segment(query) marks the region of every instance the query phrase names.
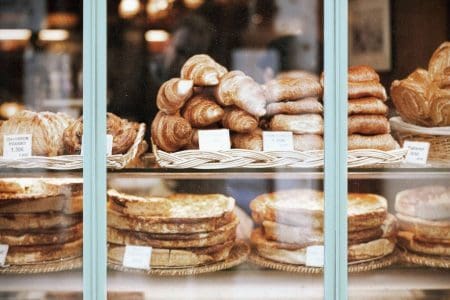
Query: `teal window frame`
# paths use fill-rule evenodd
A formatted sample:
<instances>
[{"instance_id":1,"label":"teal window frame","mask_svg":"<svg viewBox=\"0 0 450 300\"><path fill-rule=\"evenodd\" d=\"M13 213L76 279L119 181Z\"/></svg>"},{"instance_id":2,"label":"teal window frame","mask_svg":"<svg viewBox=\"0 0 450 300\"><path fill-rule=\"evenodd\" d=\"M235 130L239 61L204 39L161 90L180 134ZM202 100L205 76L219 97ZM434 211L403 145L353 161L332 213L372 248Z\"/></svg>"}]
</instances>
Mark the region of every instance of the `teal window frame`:
<instances>
[{"instance_id":1,"label":"teal window frame","mask_svg":"<svg viewBox=\"0 0 450 300\"><path fill-rule=\"evenodd\" d=\"M83 140L85 149L83 174L84 182L83 202L84 208L83 285L83 299L106 299L107 291L106 206L106 133L107 47L107 0L83 0L83 104L84 116L83 129L84 135ZM348 284L347 267L347 170L346 162L347 152L347 79L347 53L348 0L324 0L324 56L325 86L324 93L325 115L325 156L324 179L325 201L325 255L324 278L324 298L328 300L339 299L347 299L347 288Z\"/></svg>"}]
</instances>

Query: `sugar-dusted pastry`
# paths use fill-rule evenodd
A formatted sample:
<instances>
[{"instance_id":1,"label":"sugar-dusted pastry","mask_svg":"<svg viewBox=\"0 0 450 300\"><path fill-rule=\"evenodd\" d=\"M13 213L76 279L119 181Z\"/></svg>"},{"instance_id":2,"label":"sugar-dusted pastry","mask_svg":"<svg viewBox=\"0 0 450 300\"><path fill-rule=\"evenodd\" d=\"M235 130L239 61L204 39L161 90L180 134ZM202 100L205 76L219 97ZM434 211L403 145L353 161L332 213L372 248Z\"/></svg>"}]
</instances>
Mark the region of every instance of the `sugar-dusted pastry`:
<instances>
[{"instance_id":1,"label":"sugar-dusted pastry","mask_svg":"<svg viewBox=\"0 0 450 300\"><path fill-rule=\"evenodd\" d=\"M173 114L177 112L193 94L193 80L185 80L177 78L172 78L161 85L157 95L156 102L158 109L168 114Z\"/></svg>"},{"instance_id":2,"label":"sugar-dusted pastry","mask_svg":"<svg viewBox=\"0 0 450 300\"><path fill-rule=\"evenodd\" d=\"M385 88L377 81L366 81L362 82L348 82L348 99L357 99L367 97L374 97L380 99L384 101L387 100L387 96Z\"/></svg>"},{"instance_id":3,"label":"sugar-dusted pastry","mask_svg":"<svg viewBox=\"0 0 450 300\"><path fill-rule=\"evenodd\" d=\"M364 114L365 115L386 115L388 112L388 106L381 100L374 97L365 97L367 98L353 99L348 100L348 115Z\"/></svg>"},{"instance_id":4,"label":"sugar-dusted pastry","mask_svg":"<svg viewBox=\"0 0 450 300\"><path fill-rule=\"evenodd\" d=\"M188 121L181 117L176 115L168 115L160 111L156 116L152 123L151 130L151 134L153 142L162 150L171 152L176 151L182 148L188 144L191 140L192 132L192 128Z\"/></svg>"},{"instance_id":5,"label":"sugar-dusted pastry","mask_svg":"<svg viewBox=\"0 0 450 300\"><path fill-rule=\"evenodd\" d=\"M293 137L294 150L301 151L318 150L322 150L324 147L324 143L323 138L321 135L313 134L294 134Z\"/></svg>"},{"instance_id":6,"label":"sugar-dusted pastry","mask_svg":"<svg viewBox=\"0 0 450 300\"><path fill-rule=\"evenodd\" d=\"M269 103L266 108L267 112L267 116L271 116L277 114L297 114L314 113L318 114L323 112L323 105L319 102L318 97L310 97L297 100L293 101L279 102Z\"/></svg>"},{"instance_id":7,"label":"sugar-dusted pastry","mask_svg":"<svg viewBox=\"0 0 450 300\"><path fill-rule=\"evenodd\" d=\"M298 78L291 78L289 79L275 79L270 81L264 85L264 87L268 96L267 99L268 102L275 102L285 100L297 100L302 98L311 97L321 97L322 93L322 88L319 82L312 80L304 78L296 79Z\"/></svg>"},{"instance_id":8,"label":"sugar-dusted pastry","mask_svg":"<svg viewBox=\"0 0 450 300\"><path fill-rule=\"evenodd\" d=\"M369 135L384 134L390 132L390 127L389 122L385 116L381 115L352 115L348 117L348 134L353 134L355 133Z\"/></svg>"},{"instance_id":9,"label":"sugar-dusted pastry","mask_svg":"<svg viewBox=\"0 0 450 300\"><path fill-rule=\"evenodd\" d=\"M401 147L399 145L390 134L381 134L368 136L364 135L357 134L353 134L348 136L348 150L365 149L375 149L383 151L388 151L398 149Z\"/></svg>"},{"instance_id":10,"label":"sugar-dusted pastry","mask_svg":"<svg viewBox=\"0 0 450 300\"><path fill-rule=\"evenodd\" d=\"M289 115L281 114L273 116L269 124L270 129L274 131L291 131L297 134L323 134L323 119L321 115L317 114L290 115Z\"/></svg>"},{"instance_id":11,"label":"sugar-dusted pastry","mask_svg":"<svg viewBox=\"0 0 450 300\"><path fill-rule=\"evenodd\" d=\"M380 82L380 78L376 71L371 67L366 65L357 65L359 66L355 66L349 67L348 72L348 81L351 82L362 82L373 81Z\"/></svg>"}]
</instances>

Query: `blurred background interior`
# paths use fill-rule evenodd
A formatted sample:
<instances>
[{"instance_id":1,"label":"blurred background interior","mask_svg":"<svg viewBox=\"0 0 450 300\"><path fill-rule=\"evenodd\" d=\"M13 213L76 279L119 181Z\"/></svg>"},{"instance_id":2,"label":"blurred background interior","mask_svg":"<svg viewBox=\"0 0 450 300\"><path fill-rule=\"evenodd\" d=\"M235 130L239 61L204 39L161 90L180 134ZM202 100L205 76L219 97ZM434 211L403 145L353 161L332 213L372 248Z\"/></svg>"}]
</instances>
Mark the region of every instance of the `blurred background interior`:
<instances>
[{"instance_id":1,"label":"blurred background interior","mask_svg":"<svg viewBox=\"0 0 450 300\"><path fill-rule=\"evenodd\" d=\"M322 69L323 12L322 1L314 0L108 0L108 110L125 118L149 123L157 112L154 98L161 83L178 74L182 64L193 54L208 53L230 69L239 68L260 82L266 81L279 71L302 69L319 74ZM64 111L76 116L81 114L82 98L82 1L64 0L1 0L0 5L0 103L0 116L5 118L23 105L34 110ZM390 41L390 67L381 73L383 84L388 87L393 79L403 78L418 66L426 66L428 59L435 48L450 35L449 1L393 0L389 3ZM358 23L358 15L350 15L350 23ZM415 41L420 41L420 46L412 41L412 34Z\"/></svg>"}]
</instances>

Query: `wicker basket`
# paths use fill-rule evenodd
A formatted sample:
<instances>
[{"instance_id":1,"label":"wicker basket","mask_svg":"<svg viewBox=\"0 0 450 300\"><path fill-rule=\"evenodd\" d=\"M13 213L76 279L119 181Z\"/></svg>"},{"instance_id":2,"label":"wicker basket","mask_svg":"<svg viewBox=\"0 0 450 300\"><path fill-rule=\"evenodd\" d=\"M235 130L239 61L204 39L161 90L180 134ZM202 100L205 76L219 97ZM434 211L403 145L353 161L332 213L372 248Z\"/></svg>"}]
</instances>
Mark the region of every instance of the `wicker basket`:
<instances>
[{"instance_id":1,"label":"wicker basket","mask_svg":"<svg viewBox=\"0 0 450 300\"><path fill-rule=\"evenodd\" d=\"M413 141L430 142L429 159L440 161L450 161L450 127L432 127L428 128L410 124L405 122L399 117L394 117L389 120L394 134L402 146L405 140Z\"/></svg>"},{"instance_id":2,"label":"wicker basket","mask_svg":"<svg viewBox=\"0 0 450 300\"><path fill-rule=\"evenodd\" d=\"M152 143L153 152L159 166L164 168L183 169L191 168L194 169L215 169L238 168L275 168L279 167L300 168L316 168L324 166L324 150L300 151L270 151L266 152L241 149L232 149L225 151L215 151L187 150L170 153L158 149L156 145ZM403 161L407 153L407 149L400 149L389 151L382 151L370 149L348 150L347 161L348 167L357 167L380 164L389 164L398 163Z\"/></svg>"},{"instance_id":3,"label":"wicker basket","mask_svg":"<svg viewBox=\"0 0 450 300\"><path fill-rule=\"evenodd\" d=\"M35 168L51 169L56 170L74 170L83 168L83 155L65 155L61 156L48 157L40 156L34 156L18 159L8 159L0 156L0 168L18 168L22 169ZM146 125L143 123L140 124L136 138L133 144L125 154L111 155L107 157L107 167L113 169L121 169L125 167L144 151L146 150L146 143L144 139Z\"/></svg>"}]
</instances>

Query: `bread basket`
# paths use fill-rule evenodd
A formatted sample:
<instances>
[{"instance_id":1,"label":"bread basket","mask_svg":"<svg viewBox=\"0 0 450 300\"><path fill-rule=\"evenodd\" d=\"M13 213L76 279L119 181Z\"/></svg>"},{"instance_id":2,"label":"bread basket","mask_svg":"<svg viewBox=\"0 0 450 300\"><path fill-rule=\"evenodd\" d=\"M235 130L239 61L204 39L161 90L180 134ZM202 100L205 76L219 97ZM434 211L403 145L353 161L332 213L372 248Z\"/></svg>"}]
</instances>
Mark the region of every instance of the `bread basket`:
<instances>
[{"instance_id":1,"label":"bread basket","mask_svg":"<svg viewBox=\"0 0 450 300\"><path fill-rule=\"evenodd\" d=\"M390 119L391 127L394 135L402 146L403 146L404 141L417 141L430 143L429 155L428 158L435 161L443 161L450 162L450 127L424 127L407 123L402 120L401 117L394 117Z\"/></svg>"},{"instance_id":2,"label":"bread basket","mask_svg":"<svg viewBox=\"0 0 450 300\"><path fill-rule=\"evenodd\" d=\"M83 168L83 155L63 155L61 156L54 156L50 157L38 156L34 156L17 159L11 159L0 156L0 168L18 168L22 169L37 168L60 170L75 170ZM141 123L138 130L136 137L130 149L124 154L109 155L107 158L107 167L113 169L120 169L124 168L130 164L146 150L148 146L144 139L146 127L145 123Z\"/></svg>"}]
</instances>

